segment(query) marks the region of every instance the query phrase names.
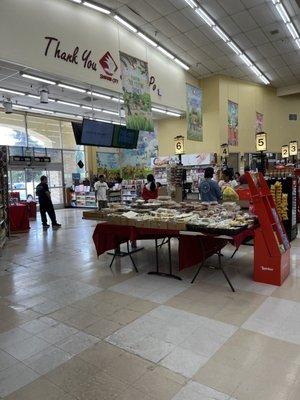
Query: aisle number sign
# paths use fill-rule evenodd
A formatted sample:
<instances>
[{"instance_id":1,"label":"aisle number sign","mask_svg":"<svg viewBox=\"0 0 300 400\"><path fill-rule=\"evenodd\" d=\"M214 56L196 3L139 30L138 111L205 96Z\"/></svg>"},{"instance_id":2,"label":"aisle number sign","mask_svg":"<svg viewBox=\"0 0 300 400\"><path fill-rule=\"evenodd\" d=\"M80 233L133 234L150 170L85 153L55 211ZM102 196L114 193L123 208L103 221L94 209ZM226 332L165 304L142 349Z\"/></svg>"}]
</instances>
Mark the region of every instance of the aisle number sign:
<instances>
[{"instance_id":1,"label":"aisle number sign","mask_svg":"<svg viewBox=\"0 0 300 400\"><path fill-rule=\"evenodd\" d=\"M175 138L175 154L177 155L184 154L184 138L182 137L177 137L179 138Z\"/></svg>"},{"instance_id":2,"label":"aisle number sign","mask_svg":"<svg viewBox=\"0 0 300 400\"><path fill-rule=\"evenodd\" d=\"M283 145L281 148L282 158L288 158L289 156L289 146L287 145Z\"/></svg>"},{"instance_id":3,"label":"aisle number sign","mask_svg":"<svg viewBox=\"0 0 300 400\"><path fill-rule=\"evenodd\" d=\"M267 149L267 142L266 133L257 133L256 136L256 150L259 151L266 151Z\"/></svg>"},{"instance_id":4,"label":"aisle number sign","mask_svg":"<svg viewBox=\"0 0 300 400\"><path fill-rule=\"evenodd\" d=\"M298 154L298 142L296 141L291 141L289 144L289 154L292 156L297 156Z\"/></svg>"},{"instance_id":5,"label":"aisle number sign","mask_svg":"<svg viewBox=\"0 0 300 400\"><path fill-rule=\"evenodd\" d=\"M229 148L228 144L224 144L222 145L221 146L221 150L222 156L226 158L227 157L229 156Z\"/></svg>"}]
</instances>

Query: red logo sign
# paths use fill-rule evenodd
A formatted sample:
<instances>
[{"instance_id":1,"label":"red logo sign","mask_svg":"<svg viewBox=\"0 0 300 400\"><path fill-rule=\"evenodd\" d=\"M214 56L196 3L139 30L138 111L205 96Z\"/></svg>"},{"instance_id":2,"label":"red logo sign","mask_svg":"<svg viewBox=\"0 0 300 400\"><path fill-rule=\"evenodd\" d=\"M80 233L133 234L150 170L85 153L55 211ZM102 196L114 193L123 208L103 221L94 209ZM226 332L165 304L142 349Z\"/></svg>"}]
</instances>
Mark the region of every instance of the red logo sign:
<instances>
[{"instance_id":1,"label":"red logo sign","mask_svg":"<svg viewBox=\"0 0 300 400\"><path fill-rule=\"evenodd\" d=\"M100 64L104 71L107 75L111 76L116 72L118 68L112 56L108 50L104 55L99 61Z\"/></svg>"}]
</instances>

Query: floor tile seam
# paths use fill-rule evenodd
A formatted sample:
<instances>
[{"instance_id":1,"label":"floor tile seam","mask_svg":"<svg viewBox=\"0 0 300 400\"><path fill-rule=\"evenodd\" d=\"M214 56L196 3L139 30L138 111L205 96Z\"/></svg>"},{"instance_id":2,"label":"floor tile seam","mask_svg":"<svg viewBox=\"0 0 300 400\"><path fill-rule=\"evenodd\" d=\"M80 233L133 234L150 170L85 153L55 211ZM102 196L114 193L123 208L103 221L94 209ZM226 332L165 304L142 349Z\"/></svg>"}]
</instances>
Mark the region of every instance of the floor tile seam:
<instances>
[{"instance_id":1,"label":"floor tile seam","mask_svg":"<svg viewBox=\"0 0 300 400\"><path fill-rule=\"evenodd\" d=\"M300 348L300 344L298 343L296 343L276 337L264 334L264 333L256 331L257 330L252 330L249 328L244 328L243 325L240 329L253 333L263 335L263 336L273 340L281 341L285 343L294 345L295 346L299 346Z\"/></svg>"}]
</instances>

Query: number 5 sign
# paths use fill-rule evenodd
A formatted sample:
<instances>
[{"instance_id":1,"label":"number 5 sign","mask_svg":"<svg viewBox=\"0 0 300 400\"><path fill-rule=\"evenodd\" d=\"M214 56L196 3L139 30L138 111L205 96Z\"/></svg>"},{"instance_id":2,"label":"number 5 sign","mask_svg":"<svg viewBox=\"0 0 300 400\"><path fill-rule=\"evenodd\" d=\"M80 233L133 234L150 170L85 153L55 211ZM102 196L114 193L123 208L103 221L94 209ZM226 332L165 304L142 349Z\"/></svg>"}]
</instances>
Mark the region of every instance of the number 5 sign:
<instances>
[{"instance_id":1,"label":"number 5 sign","mask_svg":"<svg viewBox=\"0 0 300 400\"><path fill-rule=\"evenodd\" d=\"M256 150L259 151L266 151L267 149L267 140L266 133L262 132L256 134Z\"/></svg>"},{"instance_id":2,"label":"number 5 sign","mask_svg":"<svg viewBox=\"0 0 300 400\"><path fill-rule=\"evenodd\" d=\"M291 141L289 144L289 152L291 156L297 156L298 154L298 142L296 141Z\"/></svg>"}]
</instances>

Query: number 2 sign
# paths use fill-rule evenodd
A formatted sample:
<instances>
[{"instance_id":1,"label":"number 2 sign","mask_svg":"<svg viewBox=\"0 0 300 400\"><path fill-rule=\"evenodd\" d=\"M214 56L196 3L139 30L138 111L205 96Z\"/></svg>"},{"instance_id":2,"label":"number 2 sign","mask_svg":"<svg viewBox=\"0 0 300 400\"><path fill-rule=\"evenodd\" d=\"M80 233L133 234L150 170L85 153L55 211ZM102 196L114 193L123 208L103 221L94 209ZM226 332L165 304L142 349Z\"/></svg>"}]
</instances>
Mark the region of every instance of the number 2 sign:
<instances>
[{"instance_id":1,"label":"number 2 sign","mask_svg":"<svg viewBox=\"0 0 300 400\"><path fill-rule=\"evenodd\" d=\"M289 156L289 146L287 145L283 145L281 148L282 158L288 158Z\"/></svg>"},{"instance_id":2,"label":"number 2 sign","mask_svg":"<svg viewBox=\"0 0 300 400\"><path fill-rule=\"evenodd\" d=\"M266 151L267 149L267 142L266 133L257 133L256 136L256 150L259 151Z\"/></svg>"}]
</instances>

